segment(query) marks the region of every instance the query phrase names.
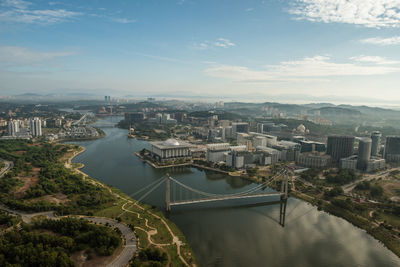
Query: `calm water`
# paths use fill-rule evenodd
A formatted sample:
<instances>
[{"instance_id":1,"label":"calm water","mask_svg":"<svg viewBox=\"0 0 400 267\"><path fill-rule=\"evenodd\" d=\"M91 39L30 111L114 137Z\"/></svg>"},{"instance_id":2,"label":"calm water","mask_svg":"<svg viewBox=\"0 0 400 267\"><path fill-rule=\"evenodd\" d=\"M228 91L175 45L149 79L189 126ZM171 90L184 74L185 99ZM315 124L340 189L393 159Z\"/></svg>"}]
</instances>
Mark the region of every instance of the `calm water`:
<instances>
[{"instance_id":1,"label":"calm water","mask_svg":"<svg viewBox=\"0 0 400 267\"><path fill-rule=\"evenodd\" d=\"M287 204L286 223L284 228L279 225L279 205L251 207L201 207L190 207L174 209L169 218L176 223L186 236L196 255L200 266L331 266L400 266L400 259L376 240L344 220L320 211L305 202L290 197ZM126 138L126 130L114 128L102 128L108 136L99 140L78 143L86 147L86 152L75 158L73 162L81 162L85 164L83 171L105 183L109 184L131 194L163 176L166 171L154 169L148 165L141 162L133 153L149 146L147 142ZM243 191L255 185L247 181L218 174L206 172L191 168L182 168L169 171L173 177L192 187L203 191L215 193L231 193ZM142 201L164 209L164 187L161 186ZM104 119L118 123L118 117ZM98 125L105 124L99 120Z\"/></svg>"}]
</instances>

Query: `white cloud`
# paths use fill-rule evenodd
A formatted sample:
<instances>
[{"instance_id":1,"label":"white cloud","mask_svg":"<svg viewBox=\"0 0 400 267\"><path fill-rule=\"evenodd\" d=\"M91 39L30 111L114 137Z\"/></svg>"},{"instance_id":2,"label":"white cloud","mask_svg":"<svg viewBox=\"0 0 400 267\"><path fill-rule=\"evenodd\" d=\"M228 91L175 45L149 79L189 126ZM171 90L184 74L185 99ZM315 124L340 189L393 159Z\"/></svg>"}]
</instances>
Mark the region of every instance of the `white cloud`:
<instances>
[{"instance_id":1,"label":"white cloud","mask_svg":"<svg viewBox=\"0 0 400 267\"><path fill-rule=\"evenodd\" d=\"M19 0L7 0L2 2L1 6L4 7L0 11L0 22L16 23L37 24L53 24L61 22L66 21L75 17L81 15L81 13L67 10L63 9L34 9L32 3L30 2Z\"/></svg>"},{"instance_id":2,"label":"white cloud","mask_svg":"<svg viewBox=\"0 0 400 267\"><path fill-rule=\"evenodd\" d=\"M3 6L16 8L20 9L24 9L33 4L31 3L26 1L18 0L4 0L1 5Z\"/></svg>"},{"instance_id":3,"label":"white cloud","mask_svg":"<svg viewBox=\"0 0 400 267\"><path fill-rule=\"evenodd\" d=\"M49 61L55 58L68 56L76 54L75 52L71 51L43 52L35 51L28 49L24 47L12 46L0 46L0 62L3 64L17 65L18 66L27 65Z\"/></svg>"},{"instance_id":4,"label":"white cloud","mask_svg":"<svg viewBox=\"0 0 400 267\"><path fill-rule=\"evenodd\" d=\"M377 28L386 27L400 27L400 1L396 0L295 0L288 12L295 15L297 19L303 19L315 22L320 22L329 23L333 22L354 24Z\"/></svg>"},{"instance_id":5,"label":"white cloud","mask_svg":"<svg viewBox=\"0 0 400 267\"><path fill-rule=\"evenodd\" d=\"M230 79L235 81L248 82L252 82L256 81L260 82L273 81L315 81L315 78L322 77L345 76L357 76L380 75L400 72L400 66L385 66L376 62L376 58L370 57L368 63L376 63L374 64L362 64L367 62L368 57L364 56L359 63L336 63L331 61L329 57L323 56L316 56L314 57L308 57L301 60L281 62L279 65L271 65L261 70L256 70L241 66L223 65L214 66L206 69L205 72L208 76ZM363 58L365 62L361 62Z\"/></svg>"},{"instance_id":6,"label":"white cloud","mask_svg":"<svg viewBox=\"0 0 400 267\"><path fill-rule=\"evenodd\" d=\"M136 21L135 19L119 18L111 18L112 21L119 23L125 24L137 22Z\"/></svg>"},{"instance_id":7,"label":"white cloud","mask_svg":"<svg viewBox=\"0 0 400 267\"><path fill-rule=\"evenodd\" d=\"M362 43L380 45L384 46L387 45L399 45L400 43L400 36L393 36L395 37L383 38L378 37L370 38L369 38L361 40Z\"/></svg>"},{"instance_id":8,"label":"white cloud","mask_svg":"<svg viewBox=\"0 0 400 267\"><path fill-rule=\"evenodd\" d=\"M196 43L192 46L196 49L202 50L214 48L229 48L237 45L228 39L224 38L218 38L218 39L212 42L211 42L207 40L203 42L197 43Z\"/></svg>"},{"instance_id":9,"label":"white cloud","mask_svg":"<svg viewBox=\"0 0 400 267\"><path fill-rule=\"evenodd\" d=\"M360 55L362 56L351 57L350 59L358 62L371 63L377 64L380 65L384 65L399 64L400 62L398 61L389 60L383 57L377 56L370 56Z\"/></svg>"},{"instance_id":10,"label":"white cloud","mask_svg":"<svg viewBox=\"0 0 400 267\"><path fill-rule=\"evenodd\" d=\"M221 47L226 48L235 46L235 44L229 40L224 38L219 38L218 40L214 42L214 45L218 47Z\"/></svg>"}]
</instances>

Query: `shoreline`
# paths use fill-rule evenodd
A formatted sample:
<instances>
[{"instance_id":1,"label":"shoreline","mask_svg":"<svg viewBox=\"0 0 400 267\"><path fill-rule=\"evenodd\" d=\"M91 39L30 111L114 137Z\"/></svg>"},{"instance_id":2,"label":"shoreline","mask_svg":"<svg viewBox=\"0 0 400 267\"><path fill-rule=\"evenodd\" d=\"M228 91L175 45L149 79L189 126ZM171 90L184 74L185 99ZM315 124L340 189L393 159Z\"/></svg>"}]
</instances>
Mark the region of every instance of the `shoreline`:
<instances>
[{"instance_id":1,"label":"shoreline","mask_svg":"<svg viewBox=\"0 0 400 267\"><path fill-rule=\"evenodd\" d=\"M383 238L381 231L374 231L382 227L379 225L375 227L373 222L359 215L354 214L343 208L337 207L330 203L322 199L322 204L315 203L321 199L318 199L298 191L291 191L288 195L293 197L306 202L314 206L319 210L325 212L330 215L335 216L342 219L356 227L366 232L370 236L376 240L398 257L400 258L400 248L393 245L391 241ZM362 220L365 223L361 223Z\"/></svg>"},{"instance_id":2,"label":"shoreline","mask_svg":"<svg viewBox=\"0 0 400 267\"><path fill-rule=\"evenodd\" d=\"M303 193L299 191L291 191L289 194L290 196L311 204L316 207L320 210L329 214L330 215L335 216L344 220L356 227L365 231L369 235L384 245L384 247L391 251L393 253L400 258L400 249L396 249L390 242L383 238L380 238L379 232L377 233L372 230L377 229L381 226L376 227L372 226L375 224L369 220L359 216L355 214L350 213L346 210L339 210L339 207L333 206L334 205L323 200L322 205L318 205L318 199ZM157 166L149 160L144 158L137 152L136 155L144 162L157 169L169 168L183 166L191 167L213 171L225 174L231 177L238 177L250 181L254 183L259 184L259 182L252 179L248 177L231 175L229 172L224 171L213 168L192 163L188 163L176 165L161 166ZM364 224L360 223L360 218L363 218ZM275 188L272 189L276 190Z\"/></svg>"},{"instance_id":3,"label":"shoreline","mask_svg":"<svg viewBox=\"0 0 400 267\"><path fill-rule=\"evenodd\" d=\"M382 232L381 226L375 227L371 221L363 217L361 217L355 214L351 214L349 211L340 209L337 207L329 203L325 203L325 201L320 205L317 203L319 199L313 197L303 193L299 191L291 191L289 194L290 196L306 202L316 207L320 210L325 212L330 215L338 217L352 224L353 226L365 231L369 235L382 244L386 248L398 257L400 257L400 250L396 248L396 244L393 244L393 240L388 240L384 238L386 236ZM158 166L149 160L144 158L139 152L135 152L135 155L143 162L148 164L156 169L164 169L176 167L191 167L196 168L202 170L206 170L221 173L227 175L231 177L239 177L248 181L259 184L259 182L254 179L240 175L233 175L229 172L217 169L210 167L204 166L190 162L180 164L163 166ZM85 173L79 170L79 172L86 176ZM147 139L142 141L148 141Z\"/></svg>"},{"instance_id":4,"label":"shoreline","mask_svg":"<svg viewBox=\"0 0 400 267\"><path fill-rule=\"evenodd\" d=\"M135 211L131 211L125 208L125 205L132 204L144 212L146 212L164 225L171 236L172 240L171 244L159 244L151 240L151 236L157 234L157 227L150 231L147 231L138 226L134 226L135 230L134 232L137 237L138 243L138 247L139 249L140 239L137 230L144 231L147 233L150 244L152 244L163 251L166 245L171 246L184 266L197 266L196 258L191 247L186 240L185 236L175 223L166 218L162 211L158 209L154 211L150 211L151 207L148 205L143 203L139 203L130 196L124 193L118 188L105 184L97 179L92 177L80 170L84 165L82 162L80 167L74 168L71 163L76 156L86 151L86 148L77 144L72 144L78 146L80 150L75 152L71 156L70 155L65 163L65 167L71 170L83 175L84 179L90 179L90 181L107 190L113 195L117 197L117 198L126 202L122 207L122 211L121 215L125 213L129 213L136 214L138 219L146 213L141 214ZM187 261L182 255L183 252L189 255L189 264ZM152 229L148 224L147 218L146 221L146 226ZM168 254L169 258L172 255ZM158 211L159 215L155 212Z\"/></svg>"},{"instance_id":5,"label":"shoreline","mask_svg":"<svg viewBox=\"0 0 400 267\"><path fill-rule=\"evenodd\" d=\"M163 166L158 166L156 165L151 161L145 158L138 152L134 154L143 162L147 163L151 166L156 169L162 169L178 167L191 167L200 169L205 170L207 170L220 173L227 175L231 177L239 177L250 181L257 182L249 177L248 177L240 175L236 175L231 172L226 171L219 169L211 167L205 166L191 162L183 163L179 164L175 164Z\"/></svg>"}]
</instances>

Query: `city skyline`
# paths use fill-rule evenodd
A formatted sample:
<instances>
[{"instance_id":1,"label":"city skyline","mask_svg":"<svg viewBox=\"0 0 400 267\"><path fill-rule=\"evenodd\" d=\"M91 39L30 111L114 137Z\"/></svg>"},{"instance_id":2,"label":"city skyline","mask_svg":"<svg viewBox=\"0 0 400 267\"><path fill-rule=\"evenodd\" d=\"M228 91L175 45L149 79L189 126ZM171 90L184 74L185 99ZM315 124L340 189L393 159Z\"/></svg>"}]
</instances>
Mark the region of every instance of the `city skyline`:
<instances>
[{"instance_id":1,"label":"city skyline","mask_svg":"<svg viewBox=\"0 0 400 267\"><path fill-rule=\"evenodd\" d=\"M43 94L56 94L72 92L84 92L101 95L107 92L117 95L161 95L179 96L202 95L212 97L225 96L240 97L247 94L274 100L285 99L289 102L294 102L302 96L304 102L325 101L349 103L362 102L392 103L400 99L399 87L400 57L399 53L400 39L400 3L386 0L374 1L336 1L330 0L264 1L120 1L111 3L107 1L58 1L54 2L38 1L5 0L0 3L0 74L2 95L12 95L33 92Z\"/></svg>"}]
</instances>

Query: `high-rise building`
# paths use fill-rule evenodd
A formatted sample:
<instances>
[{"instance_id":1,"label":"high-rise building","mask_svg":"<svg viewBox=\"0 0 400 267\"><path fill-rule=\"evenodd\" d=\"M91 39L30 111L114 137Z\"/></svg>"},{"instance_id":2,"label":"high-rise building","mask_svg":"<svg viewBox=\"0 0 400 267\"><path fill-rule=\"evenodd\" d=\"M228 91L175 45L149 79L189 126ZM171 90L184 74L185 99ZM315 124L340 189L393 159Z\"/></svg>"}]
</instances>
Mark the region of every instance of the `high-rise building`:
<instances>
[{"instance_id":1,"label":"high-rise building","mask_svg":"<svg viewBox=\"0 0 400 267\"><path fill-rule=\"evenodd\" d=\"M385 149L384 152L384 156L387 161L392 162L396 161L400 161L400 136L388 136L386 139Z\"/></svg>"},{"instance_id":2,"label":"high-rise building","mask_svg":"<svg viewBox=\"0 0 400 267\"><path fill-rule=\"evenodd\" d=\"M235 138L236 138L237 133L248 133L249 131L249 124L244 122L240 123L232 123L232 137Z\"/></svg>"},{"instance_id":3,"label":"high-rise building","mask_svg":"<svg viewBox=\"0 0 400 267\"><path fill-rule=\"evenodd\" d=\"M330 136L328 137L327 148L327 155L331 155L333 163L338 163L341 158L346 158L354 154L354 142L355 138L351 136Z\"/></svg>"},{"instance_id":4,"label":"high-rise building","mask_svg":"<svg viewBox=\"0 0 400 267\"><path fill-rule=\"evenodd\" d=\"M37 137L42 135L41 122L41 120L40 119L35 117L35 118L30 120L30 130L31 134L33 137Z\"/></svg>"},{"instance_id":5,"label":"high-rise building","mask_svg":"<svg viewBox=\"0 0 400 267\"><path fill-rule=\"evenodd\" d=\"M171 119L170 116L170 114L164 113L162 115L161 122L165 124L167 123L167 121Z\"/></svg>"},{"instance_id":6,"label":"high-rise building","mask_svg":"<svg viewBox=\"0 0 400 267\"><path fill-rule=\"evenodd\" d=\"M364 137L366 138L360 138L359 143L358 151L357 168L358 169L365 171L367 170L368 163L371 157L372 140L370 138Z\"/></svg>"},{"instance_id":7,"label":"high-rise building","mask_svg":"<svg viewBox=\"0 0 400 267\"><path fill-rule=\"evenodd\" d=\"M158 112L155 116L156 120L157 123L161 123L162 121L163 114L159 113Z\"/></svg>"},{"instance_id":8,"label":"high-rise building","mask_svg":"<svg viewBox=\"0 0 400 267\"><path fill-rule=\"evenodd\" d=\"M8 132L9 136L16 136L17 134L20 130L20 122L17 120L10 120L8 123Z\"/></svg>"},{"instance_id":9,"label":"high-rise building","mask_svg":"<svg viewBox=\"0 0 400 267\"><path fill-rule=\"evenodd\" d=\"M263 133L263 123L257 123L257 133Z\"/></svg>"},{"instance_id":10,"label":"high-rise building","mask_svg":"<svg viewBox=\"0 0 400 267\"><path fill-rule=\"evenodd\" d=\"M372 156L376 156L378 155L380 151L380 147L382 134L378 131L374 131L371 136L372 141L372 145L371 154Z\"/></svg>"}]
</instances>

